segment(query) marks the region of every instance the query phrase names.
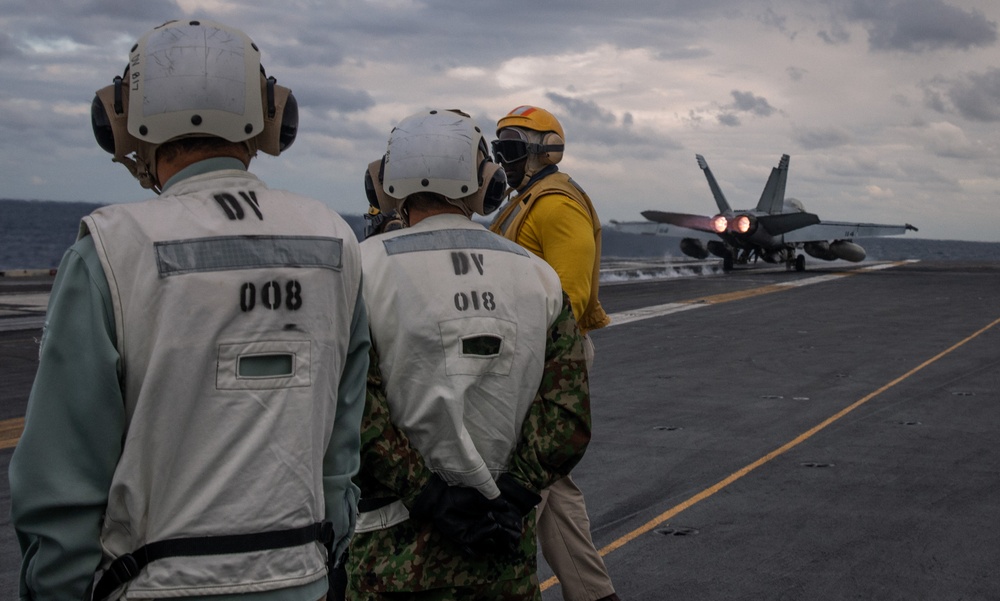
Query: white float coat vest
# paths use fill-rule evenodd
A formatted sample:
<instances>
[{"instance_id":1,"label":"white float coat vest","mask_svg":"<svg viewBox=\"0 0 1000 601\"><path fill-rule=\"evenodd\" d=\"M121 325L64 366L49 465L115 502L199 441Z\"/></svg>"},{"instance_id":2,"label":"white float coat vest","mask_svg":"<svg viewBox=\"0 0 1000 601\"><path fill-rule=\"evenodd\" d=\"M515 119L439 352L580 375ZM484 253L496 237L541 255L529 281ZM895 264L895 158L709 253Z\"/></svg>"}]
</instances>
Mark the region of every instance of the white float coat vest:
<instances>
[{"instance_id":1,"label":"white float coat vest","mask_svg":"<svg viewBox=\"0 0 1000 601\"><path fill-rule=\"evenodd\" d=\"M558 277L550 266L521 247L460 215L446 214L427 218L414 226L366 239L361 245L365 277L363 293L393 423L401 428L432 470L447 482L476 488L492 499L500 493L493 479L505 471L520 434L522 423L541 383L548 332L562 310L562 291ZM408 517L400 502L359 518L357 532L390 526Z\"/></svg>"},{"instance_id":2,"label":"white float coat vest","mask_svg":"<svg viewBox=\"0 0 1000 601\"><path fill-rule=\"evenodd\" d=\"M164 196L144 203L105 206L84 219L80 235L92 234L111 291L128 424L121 458L114 474L101 535L105 567L113 558L163 539L255 533L301 527L324 520L323 460L336 415L339 376L343 371L360 281L360 258L355 235L345 221L317 201L268 188L252 174L234 169L193 176L170 187ZM318 542L301 546L248 553L191 557L170 557L151 562L126 588L128 599L263 591L302 585L325 577L326 551ZM267 373L254 372L262 357L272 365Z\"/></svg>"}]
</instances>

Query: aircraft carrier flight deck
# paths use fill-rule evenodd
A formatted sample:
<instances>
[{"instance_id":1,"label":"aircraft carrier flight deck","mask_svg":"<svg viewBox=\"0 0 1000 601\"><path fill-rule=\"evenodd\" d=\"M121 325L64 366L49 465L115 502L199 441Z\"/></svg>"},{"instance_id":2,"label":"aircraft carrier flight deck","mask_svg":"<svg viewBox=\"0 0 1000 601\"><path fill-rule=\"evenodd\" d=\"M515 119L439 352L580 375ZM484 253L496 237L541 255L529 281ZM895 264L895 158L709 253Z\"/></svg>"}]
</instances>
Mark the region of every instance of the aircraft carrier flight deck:
<instances>
[{"instance_id":1,"label":"aircraft carrier flight deck","mask_svg":"<svg viewBox=\"0 0 1000 601\"><path fill-rule=\"evenodd\" d=\"M586 495L595 539L622 600L687 600L1000 599L1000 511L1000 262L872 262L812 266L807 271L749 270L717 275L704 268L690 269L688 277L656 277L627 264L601 288L601 299L614 324L592 334L598 352L591 378L594 439L573 477ZM37 343L50 277L0 278L0 467L5 475L20 429L37 361ZM0 482L0 597L15 599L19 553L9 518L9 488L5 476ZM545 601L561 600L559 586L543 562L539 573Z\"/></svg>"}]
</instances>

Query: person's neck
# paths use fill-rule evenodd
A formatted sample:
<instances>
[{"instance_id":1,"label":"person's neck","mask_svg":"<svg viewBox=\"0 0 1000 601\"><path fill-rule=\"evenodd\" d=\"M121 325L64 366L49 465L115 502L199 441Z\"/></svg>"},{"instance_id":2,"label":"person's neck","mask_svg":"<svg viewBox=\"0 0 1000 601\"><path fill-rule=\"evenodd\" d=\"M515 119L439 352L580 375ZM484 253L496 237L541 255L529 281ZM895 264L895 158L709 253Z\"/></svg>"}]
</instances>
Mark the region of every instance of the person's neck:
<instances>
[{"instance_id":1,"label":"person's neck","mask_svg":"<svg viewBox=\"0 0 1000 601\"><path fill-rule=\"evenodd\" d=\"M413 208L408 213L410 226L415 225L423 220L436 215L449 214L456 214L465 216L460 208L452 206L441 206L440 208L428 209Z\"/></svg>"},{"instance_id":2,"label":"person's neck","mask_svg":"<svg viewBox=\"0 0 1000 601\"><path fill-rule=\"evenodd\" d=\"M518 194L524 191L529 188L535 183L541 179L559 171L557 165L549 165L542 168L542 169L530 176L527 181L522 184L517 190Z\"/></svg>"},{"instance_id":3,"label":"person's neck","mask_svg":"<svg viewBox=\"0 0 1000 601\"><path fill-rule=\"evenodd\" d=\"M162 185L169 181L172 177L185 168L198 162L212 158L219 158L224 157L233 158L241 161L247 168L249 164L249 158L247 155L239 156L232 152L222 152L218 150L197 150L180 154L173 158L169 159L157 158L157 178Z\"/></svg>"}]
</instances>

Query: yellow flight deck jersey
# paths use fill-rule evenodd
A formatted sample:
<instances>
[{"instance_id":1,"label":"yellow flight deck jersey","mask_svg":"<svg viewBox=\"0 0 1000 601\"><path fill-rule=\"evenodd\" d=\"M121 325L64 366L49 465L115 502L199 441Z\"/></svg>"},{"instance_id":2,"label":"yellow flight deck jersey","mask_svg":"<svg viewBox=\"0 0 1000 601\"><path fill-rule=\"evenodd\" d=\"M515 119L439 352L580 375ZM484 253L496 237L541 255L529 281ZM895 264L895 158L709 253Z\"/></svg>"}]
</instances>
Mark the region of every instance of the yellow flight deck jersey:
<instances>
[{"instance_id":1,"label":"yellow flight deck jersey","mask_svg":"<svg viewBox=\"0 0 1000 601\"><path fill-rule=\"evenodd\" d=\"M569 297L580 328L583 333L604 327L611 322L598 300L601 247L601 224L591 201L584 191L566 174L557 171L538 180L521 192L506 205L493 222L490 229L517 243L550 264L560 277L562 287Z\"/></svg>"}]
</instances>

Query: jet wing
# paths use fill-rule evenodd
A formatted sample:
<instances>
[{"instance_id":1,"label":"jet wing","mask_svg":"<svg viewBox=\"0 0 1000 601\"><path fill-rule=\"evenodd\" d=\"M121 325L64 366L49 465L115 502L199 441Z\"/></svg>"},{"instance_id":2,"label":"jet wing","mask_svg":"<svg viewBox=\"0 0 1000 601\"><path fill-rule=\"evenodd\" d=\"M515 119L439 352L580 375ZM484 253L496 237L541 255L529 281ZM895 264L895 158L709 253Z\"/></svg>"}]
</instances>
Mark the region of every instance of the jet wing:
<instances>
[{"instance_id":1,"label":"jet wing","mask_svg":"<svg viewBox=\"0 0 1000 601\"><path fill-rule=\"evenodd\" d=\"M878 224L851 222L822 221L822 222L789 232L784 235L784 242L798 243L844 239L901 235L910 230L917 231L917 228L909 224L899 225Z\"/></svg>"},{"instance_id":2,"label":"jet wing","mask_svg":"<svg viewBox=\"0 0 1000 601\"><path fill-rule=\"evenodd\" d=\"M758 215L757 220L767 233L773 236L784 234L820 223L820 220L816 214L801 212L795 212L770 215Z\"/></svg>"},{"instance_id":3,"label":"jet wing","mask_svg":"<svg viewBox=\"0 0 1000 601\"><path fill-rule=\"evenodd\" d=\"M673 228L667 224L648 221L636 221L620 222L612 219L609 224L605 227L609 230L630 234L647 235L659 235L663 236L670 235Z\"/></svg>"},{"instance_id":4,"label":"jet wing","mask_svg":"<svg viewBox=\"0 0 1000 601\"><path fill-rule=\"evenodd\" d=\"M712 218L707 216L667 212L652 210L642 211L641 215L650 221L669 224L685 228L707 232L714 233L711 223Z\"/></svg>"}]
</instances>

